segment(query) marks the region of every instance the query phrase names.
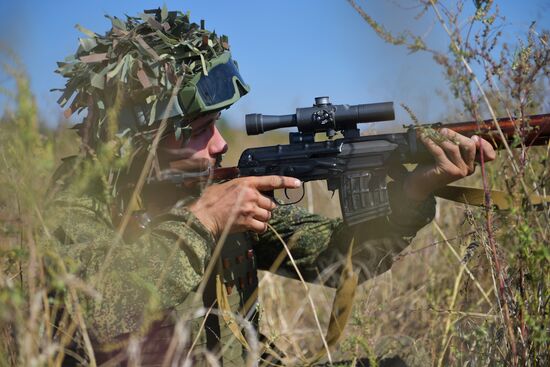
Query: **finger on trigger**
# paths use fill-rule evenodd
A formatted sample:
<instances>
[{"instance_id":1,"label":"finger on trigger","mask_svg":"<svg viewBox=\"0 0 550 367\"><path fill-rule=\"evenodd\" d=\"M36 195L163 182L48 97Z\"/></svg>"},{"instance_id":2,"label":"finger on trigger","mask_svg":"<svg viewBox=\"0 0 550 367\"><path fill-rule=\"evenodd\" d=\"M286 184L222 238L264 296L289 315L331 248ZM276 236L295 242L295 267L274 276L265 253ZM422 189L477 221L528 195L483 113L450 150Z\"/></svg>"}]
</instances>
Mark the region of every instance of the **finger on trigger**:
<instances>
[{"instance_id":1,"label":"finger on trigger","mask_svg":"<svg viewBox=\"0 0 550 367\"><path fill-rule=\"evenodd\" d=\"M292 177L280 176L266 176L262 177L258 177L254 183L255 187L260 191L270 191L275 189L292 188L297 188L301 186L301 181L297 179Z\"/></svg>"}]
</instances>

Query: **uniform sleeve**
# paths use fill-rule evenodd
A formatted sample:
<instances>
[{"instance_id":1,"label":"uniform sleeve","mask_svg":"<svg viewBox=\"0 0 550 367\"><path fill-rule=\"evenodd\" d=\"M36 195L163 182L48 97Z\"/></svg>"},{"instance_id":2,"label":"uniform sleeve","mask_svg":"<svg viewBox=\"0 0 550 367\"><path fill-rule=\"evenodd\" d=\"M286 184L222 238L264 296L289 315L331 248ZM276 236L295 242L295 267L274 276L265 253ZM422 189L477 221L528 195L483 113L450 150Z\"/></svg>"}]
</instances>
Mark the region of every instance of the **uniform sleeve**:
<instances>
[{"instance_id":1,"label":"uniform sleeve","mask_svg":"<svg viewBox=\"0 0 550 367\"><path fill-rule=\"evenodd\" d=\"M293 256L303 276L309 281L320 281L330 286L336 286L339 277L340 269L349 247L350 242L354 237L353 262L354 268L360 270L359 279L362 282L391 268L393 257L409 245L419 229L431 221L435 214L435 200L433 196L422 202L414 202L408 199L397 182L389 182L388 187L392 212L391 216L383 217L353 226L348 226L340 219L333 220L317 215L309 213L304 209L296 206L282 206L277 208L270 223L274 229L290 247ZM267 271L283 247L273 231L268 231L259 237L256 245L259 267ZM286 260L277 272L282 275L293 277L297 276L290 261Z\"/></svg>"},{"instance_id":2,"label":"uniform sleeve","mask_svg":"<svg viewBox=\"0 0 550 367\"><path fill-rule=\"evenodd\" d=\"M58 225L54 233L60 243L60 251L72 265L76 273L88 284L93 286L101 298L83 297L82 302L85 307L85 317L93 338L100 343L106 343L123 334L138 331L146 315L152 315L160 310L168 310L181 303L190 292L196 288L202 278L214 244L212 236L192 214L184 208L175 209L152 224L148 230L136 240L132 242L116 241L116 233L109 219L100 208L88 198L68 201L57 201L56 212Z\"/></svg>"}]
</instances>

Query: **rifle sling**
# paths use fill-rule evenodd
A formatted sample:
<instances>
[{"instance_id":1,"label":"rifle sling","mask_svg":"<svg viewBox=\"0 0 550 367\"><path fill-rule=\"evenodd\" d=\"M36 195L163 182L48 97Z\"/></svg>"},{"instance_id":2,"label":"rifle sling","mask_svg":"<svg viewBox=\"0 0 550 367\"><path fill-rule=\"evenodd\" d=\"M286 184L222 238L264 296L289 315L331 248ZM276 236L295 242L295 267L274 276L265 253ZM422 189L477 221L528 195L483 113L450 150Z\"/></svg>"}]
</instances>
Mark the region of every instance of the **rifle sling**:
<instances>
[{"instance_id":1,"label":"rifle sling","mask_svg":"<svg viewBox=\"0 0 550 367\"><path fill-rule=\"evenodd\" d=\"M434 191L436 196L449 200L470 205L481 206L485 206L485 193L484 189L449 185ZM516 195L497 190L489 190L491 204L499 210L508 210L515 204L521 204L522 197L518 194ZM541 206L546 203L550 203L550 196L544 196L535 194L531 194L529 197L529 203L534 206Z\"/></svg>"}]
</instances>

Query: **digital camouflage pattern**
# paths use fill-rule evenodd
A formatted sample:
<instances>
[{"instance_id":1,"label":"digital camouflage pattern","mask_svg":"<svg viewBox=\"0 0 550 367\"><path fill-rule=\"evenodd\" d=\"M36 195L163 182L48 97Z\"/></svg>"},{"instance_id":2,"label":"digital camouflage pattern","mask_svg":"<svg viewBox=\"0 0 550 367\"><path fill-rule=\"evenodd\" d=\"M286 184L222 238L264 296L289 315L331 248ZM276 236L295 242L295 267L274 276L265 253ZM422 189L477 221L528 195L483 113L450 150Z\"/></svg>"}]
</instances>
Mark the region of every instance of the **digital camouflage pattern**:
<instances>
[{"instance_id":1,"label":"digital camouflage pattern","mask_svg":"<svg viewBox=\"0 0 550 367\"><path fill-rule=\"evenodd\" d=\"M204 296L197 295L195 291L202 280L216 244L213 237L183 205L177 204L167 213L154 218L148 228L132 241L118 241L109 205L95 195L90 195L86 189L75 190L70 185L55 195L51 218L56 218L52 231L59 241L58 250L72 266L78 276L95 287L102 298L82 296L89 333L100 356L111 357L110 353L102 354L113 342L132 334L143 332L145 325L157 348L150 352L145 342L143 346L143 355L157 361L169 345L173 332L173 326L178 319L191 319L192 312L202 306L211 307L215 302L215 296L211 296L213 284L209 283ZM420 206L404 205L404 195L395 184L390 183L389 188L394 214L388 218L381 218L365 224L358 228L349 228L340 219L332 220L313 214L297 206L280 206L274 210L270 224L288 244L303 275L308 281L318 280L318 273L328 285L334 286L351 238L356 235L353 257L354 266L361 270L360 277L361 282L390 268L393 256L407 246L417 230L433 218L435 205L433 198ZM254 255L243 271L236 268L218 269L228 287L229 301L233 312L237 312L252 294L257 284L256 269L268 269L283 248L273 232L269 231L262 235L247 235L231 236L223 246L221 258L236 259L235 254L247 254L251 248ZM224 366L242 365L246 353L222 319L215 318L215 325L207 328L216 332L216 337L225 348ZM204 331L203 321L199 319L188 323L194 337L198 334L196 349L213 348ZM239 287L238 279L244 278L253 263L254 281L249 283L250 287ZM296 277L295 270L286 260L278 272L286 276Z\"/></svg>"},{"instance_id":2,"label":"digital camouflage pattern","mask_svg":"<svg viewBox=\"0 0 550 367\"><path fill-rule=\"evenodd\" d=\"M58 196L55 202L56 217L59 221L55 234L60 243L62 252L70 262L76 262L79 276L93 284L102 296L101 300L85 299L86 313L90 328L90 332L95 341L101 344L114 340L118 335L138 331L147 307L154 311L160 309L168 309L183 302L188 293L195 289L202 277L214 245L214 241L210 233L185 209L180 209L174 214L168 214L162 218L138 239L132 243L116 242L116 230L111 223L109 207L91 197L83 196L79 197L66 193ZM96 282L97 277L101 277L101 283ZM109 251L111 262L106 258Z\"/></svg>"},{"instance_id":3,"label":"digital camouflage pattern","mask_svg":"<svg viewBox=\"0 0 550 367\"><path fill-rule=\"evenodd\" d=\"M318 274L322 275L322 280L325 284L335 287L338 281L342 261L346 256L351 239L355 237L352 260L355 269L359 270L359 281L362 282L391 268L393 257L406 247L414 237L419 229L430 222L435 214L435 199L431 197L422 203L412 203L404 194L397 183L389 182L388 188L392 214L388 217L378 218L351 228L345 225L341 219L330 219L313 214L298 206L283 206L276 209L270 223L289 246L304 278L308 281L319 281ZM283 248L273 232L269 231L260 236L256 245L257 253L262 254L258 260L259 268L267 270L275 257ZM280 274L297 277L290 261L286 261L279 271Z\"/></svg>"}]
</instances>

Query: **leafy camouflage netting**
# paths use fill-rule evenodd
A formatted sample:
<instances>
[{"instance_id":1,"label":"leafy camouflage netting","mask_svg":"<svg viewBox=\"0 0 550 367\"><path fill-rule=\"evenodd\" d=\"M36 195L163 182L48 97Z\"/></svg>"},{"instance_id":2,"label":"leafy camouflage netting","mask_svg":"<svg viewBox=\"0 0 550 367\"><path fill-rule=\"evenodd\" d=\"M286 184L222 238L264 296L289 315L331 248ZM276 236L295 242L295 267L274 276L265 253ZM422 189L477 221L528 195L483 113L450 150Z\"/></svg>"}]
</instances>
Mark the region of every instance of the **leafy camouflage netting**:
<instances>
[{"instance_id":1,"label":"leafy camouflage netting","mask_svg":"<svg viewBox=\"0 0 550 367\"><path fill-rule=\"evenodd\" d=\"M64 62L59 62L57 72L68 79L58 102L63 108L76 95L65 113L66 118L87 108L87 114L82 123L76 125L85 145L94 149L99 141L109 141L116 135L139 139L133 143L150 142L153 123L165 117L184 116L183 112L175 99L169 104L170 97L175 94L174 88L179 77L182 87L196 74L207 69L206 63L229 49L227 37L205 30L203 25L190 22L188 13L170 12L165 8L147 12L136 17L126 16L126 21L106 15L112 21L112 28L103 36L77 25L78 29L88 37L79 39L80 43L75 55L67 57Z\"/></svg>"}]
</instances>

